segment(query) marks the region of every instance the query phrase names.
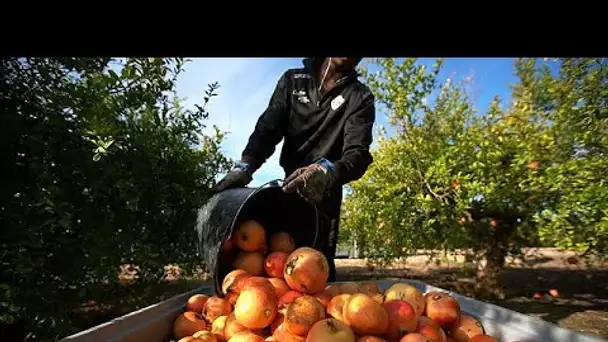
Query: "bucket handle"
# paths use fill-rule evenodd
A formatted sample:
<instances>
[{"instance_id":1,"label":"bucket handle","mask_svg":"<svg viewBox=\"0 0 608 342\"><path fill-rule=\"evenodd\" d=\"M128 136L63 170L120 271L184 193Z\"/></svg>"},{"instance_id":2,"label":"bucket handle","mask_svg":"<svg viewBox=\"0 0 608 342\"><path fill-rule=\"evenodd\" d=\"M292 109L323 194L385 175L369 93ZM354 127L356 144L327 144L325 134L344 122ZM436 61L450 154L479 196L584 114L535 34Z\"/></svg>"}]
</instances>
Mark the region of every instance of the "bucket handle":
<instances>
[{"instance_id":1,"label":"bucket handle","mask_svg":"<svg viewBox=\"0 0 608 342\"><path fill-rule=\"evenodd\" d=\"M315 235L313 241L313 245L314 245L318 244L319 234L321 230L320 224L320 217L321 213L318 210L317 206L309 203L313 208L315 212L316 219L315 224ZM275 179L266 183L261 186L255 191L253 192L255 193L259 190L266 188L275 187L280 187L284 186L285 183L283 179Z\"/></svg>"},{"instance_id":2,"label":"bucket handle","mask_svg":"<svg viewBox=\"0 0 608 342\"><path fill-rule=\"evenodd\" d=\"M260 188L278 187L282 187L285 183L284 184L284 180L280 179L275 179L273 180L268 182L262 185Z\"/></svg>"}]
</instances>

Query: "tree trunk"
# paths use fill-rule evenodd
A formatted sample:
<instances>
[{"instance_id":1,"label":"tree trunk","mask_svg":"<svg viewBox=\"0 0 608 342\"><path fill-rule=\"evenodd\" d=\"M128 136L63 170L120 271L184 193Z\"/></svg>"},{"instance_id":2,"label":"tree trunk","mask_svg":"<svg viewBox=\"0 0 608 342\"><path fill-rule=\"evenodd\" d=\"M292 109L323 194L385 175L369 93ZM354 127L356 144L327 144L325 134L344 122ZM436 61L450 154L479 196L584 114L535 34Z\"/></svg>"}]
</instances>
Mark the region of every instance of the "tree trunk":
<instances>
[{"instance_id":1,"label":"tree trunk","mask_svg":"<svg viewBox=\"0 0 608 342\"><path fill-rule=\"evenodd\" d=\"M484 258L478 263L476 271L476 279L477 277L476 288L477 292L481 295L500 299L504 299L503 282L502 275L504 267L504 263L507 255L507 251L495 245L492 245L486 249Z\"/></svg>"},{"instance_id":2,"label":"tree trunk","mask_svg":"<svg viewBox=\"0 0 608 342\"><path fill-rule=\"evenodd\" d=\"M509 249L509 239L517 226L503 222L497 224L494 228L494 233L486 246L482 260L478 263L476 271L476 292L481 295L504 300L503 273L505 262Z\"/></svg>"}]
</instances>

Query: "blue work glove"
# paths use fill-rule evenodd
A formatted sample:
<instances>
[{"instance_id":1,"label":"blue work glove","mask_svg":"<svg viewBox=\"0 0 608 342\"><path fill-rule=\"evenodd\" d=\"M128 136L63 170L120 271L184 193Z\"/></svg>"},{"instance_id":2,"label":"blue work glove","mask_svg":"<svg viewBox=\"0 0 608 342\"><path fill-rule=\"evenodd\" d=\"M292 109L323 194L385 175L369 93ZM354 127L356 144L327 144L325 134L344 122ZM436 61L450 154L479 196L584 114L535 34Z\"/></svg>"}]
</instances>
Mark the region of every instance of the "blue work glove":
<instances>
[{"instance_id":1,"label":"blue work glove","mask_svg":"<svg viewBox=\"0 0 608 342\"><path fill-rule=\"evenodd\" d=\"M311 203L316 204L320 202L328 191L332 186L335 179L335 174L336 174L334 165L326 159L322 159L317 162L308 166L300 168L295 171L285 179L283 189L284 192L289 193L297 192L307 201Z\"/></svg>"}]
</instances>

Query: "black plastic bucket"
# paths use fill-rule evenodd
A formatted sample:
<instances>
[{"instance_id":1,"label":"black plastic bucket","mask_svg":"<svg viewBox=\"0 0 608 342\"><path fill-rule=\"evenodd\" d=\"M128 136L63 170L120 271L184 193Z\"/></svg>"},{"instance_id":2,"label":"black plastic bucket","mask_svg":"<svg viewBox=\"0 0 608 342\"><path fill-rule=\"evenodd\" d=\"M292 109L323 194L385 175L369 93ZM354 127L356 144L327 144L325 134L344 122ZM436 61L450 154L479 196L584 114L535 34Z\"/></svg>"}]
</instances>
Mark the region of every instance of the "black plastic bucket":
<instances>
[{"instance_id":1,"label":"black plastic bucket","mask_svg":"<svg viewBox=\"0 0 608 342\"><path fill-rule=\"evenodd\" d=\"M221 251L224 243L232 234L234 229L242 222L252 219L256 220L265 228L267 239L273 234L280 231L285 231L292 236L297 247L305 246L317 248L320 224L319 215L316 207L302 199L298 194L288 194L283 192L280 185L282 181L276 180L257 188L240 188L230 189L214 195L198 213L197 226L199 241L199 252L204 259L207 269L211 274L217 296L223 297L221 287L224 277L233 269L234 253Z\"/></svg>"}]
</instances>

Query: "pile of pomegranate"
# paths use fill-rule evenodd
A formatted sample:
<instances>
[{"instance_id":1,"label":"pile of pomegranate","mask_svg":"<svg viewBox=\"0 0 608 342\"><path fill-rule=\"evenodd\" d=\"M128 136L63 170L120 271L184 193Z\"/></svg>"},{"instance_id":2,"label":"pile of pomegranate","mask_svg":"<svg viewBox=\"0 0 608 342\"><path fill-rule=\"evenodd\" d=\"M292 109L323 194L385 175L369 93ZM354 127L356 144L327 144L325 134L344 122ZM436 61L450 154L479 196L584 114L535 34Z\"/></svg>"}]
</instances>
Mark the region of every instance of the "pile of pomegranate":
<instances>
[{"instance_id":1,"label":"pile of pomegranate","mask_svg":"<svg viewBox=\"0 0 608 342\"><path fill-rule=\"evenodd\" d=\"M267 245L265 229L257 221L247 221L236 228L232 237L224 243L224 250L238 253L233 262L234 269L224 278L222 286L223 298L198 294L188 299L186 311L175 320L173 328L174 339L179 342L262 342L267 341L288 342L295 341L318 342L376 342L383 341L418 342L498 342L498 340L485 334L482 326L476 319L461 312L458 301L447 293L439 292L429 292L423 295L416 287L407 283L396 283L382 293L375 282L351 282L327 285L329 270L327 259L317 250L306 247L296 248L294 241L286 232L280 232L272 235Z\"/></svg>"}]
</instances>

